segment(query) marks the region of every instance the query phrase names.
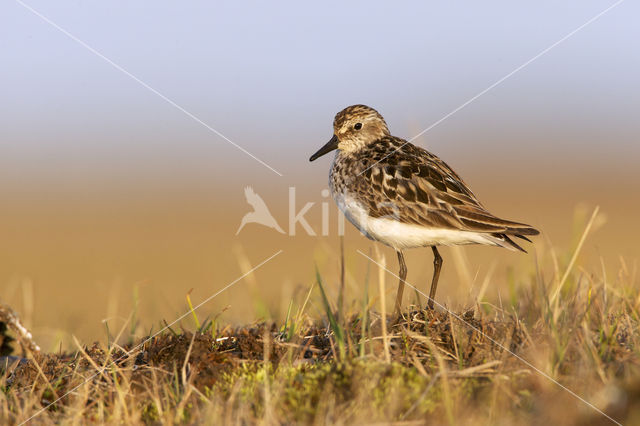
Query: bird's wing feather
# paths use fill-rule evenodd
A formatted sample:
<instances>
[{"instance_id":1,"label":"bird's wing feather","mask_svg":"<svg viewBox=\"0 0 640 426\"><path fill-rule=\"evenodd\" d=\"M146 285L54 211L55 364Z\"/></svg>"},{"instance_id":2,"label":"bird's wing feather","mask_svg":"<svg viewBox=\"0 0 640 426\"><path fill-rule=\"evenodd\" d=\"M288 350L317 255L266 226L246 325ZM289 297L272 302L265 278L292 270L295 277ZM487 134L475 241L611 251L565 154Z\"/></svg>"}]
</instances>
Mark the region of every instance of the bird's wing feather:
<instances>
[{"instance_id":1,"label":"bird's wing feather","mask_svg":"<svg viewBox=\"0 0 640 426\"><path fill-rule=\"evenodd\" d=\"M402 149L398 149L398 139L384 140L370 148L374 151L360 157L364 171L361 176L367 179L353 179L352 188L359 201L369 207L369 215L376 217L388 217L403 222L423 226L476 232L521 235L535 235L539 232L528 225L501 219L488 212L481 204L466 184L446 163L427 151L402 140Z\"/></svg>"}]
</instances>

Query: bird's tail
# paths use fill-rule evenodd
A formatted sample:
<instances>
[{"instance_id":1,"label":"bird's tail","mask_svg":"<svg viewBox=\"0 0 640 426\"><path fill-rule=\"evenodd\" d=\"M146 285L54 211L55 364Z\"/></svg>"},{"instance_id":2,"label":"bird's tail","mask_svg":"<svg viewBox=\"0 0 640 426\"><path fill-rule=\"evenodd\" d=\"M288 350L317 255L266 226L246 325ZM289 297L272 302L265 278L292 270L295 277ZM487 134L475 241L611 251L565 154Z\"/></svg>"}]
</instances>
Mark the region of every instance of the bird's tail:
<instances>
[{"instance_id":1,"label":"bird's tail","mask_svg":"<svg viewBox=\"0 0 640 426\"><path fill-rule=\"evenodd\" d=\"M495 245L515 251L520 251L526 253L528 252L515 242L506 234L500 234L496 233L494 234L490 234L490 241L494 243ZM522 235L518 234L511 234L511 235L525 240L531 242L528 238Z\"/></svg>"}]
</instances>

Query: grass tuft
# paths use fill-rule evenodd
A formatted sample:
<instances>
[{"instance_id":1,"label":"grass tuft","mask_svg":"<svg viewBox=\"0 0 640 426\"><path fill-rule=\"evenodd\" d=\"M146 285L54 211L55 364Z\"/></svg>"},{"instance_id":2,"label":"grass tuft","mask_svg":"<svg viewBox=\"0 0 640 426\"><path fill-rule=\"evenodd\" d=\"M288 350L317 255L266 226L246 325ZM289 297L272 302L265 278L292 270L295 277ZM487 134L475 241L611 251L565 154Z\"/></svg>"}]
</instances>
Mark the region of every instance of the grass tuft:
<instances>
[{"instance_id":1,"label":"grass tuft","mask_svg":"<svg viewBox=\"0 0 640 426\"><path fill-rule=\"evenodd\" d=\"M609 279L601 267L590 273L574 253L558 255L550 249L548 259L538 259L539 265L550 264L560 274L546 278L538 271L509 271L510 292L506 299L485 296L490 277L482 285L479 300L471 300L454 312L422 310L418 305L406 308L399 324L374 309L386 291L382 272L378 278L382 295L370 294L369 269L362 279L362 298L349 310L344 303L334 312L319 270L306 293L290 299L284 322L263 321L239 327L221 323L217 313L201 323L187 293L187 302L194 321L193 329L168 329L138 347L145 340L135 336L131 323L141 321L133 313L115 336L107 327L107 343L85 346L78 341L75 352L31 353L29 360L4 357L0 379L0 424L21 424L37 414L36 423L202 423L214 418L223 423L313 423L317 424L391 422L451 424L640 424L640 290L634 270L622 261L620 271ZM6 328L0 327L0 343L12 340ZM321 305L320 315L311 316L306 308ZM569 389L592 406L563 389Z\"/></svg>"}]
</instances>

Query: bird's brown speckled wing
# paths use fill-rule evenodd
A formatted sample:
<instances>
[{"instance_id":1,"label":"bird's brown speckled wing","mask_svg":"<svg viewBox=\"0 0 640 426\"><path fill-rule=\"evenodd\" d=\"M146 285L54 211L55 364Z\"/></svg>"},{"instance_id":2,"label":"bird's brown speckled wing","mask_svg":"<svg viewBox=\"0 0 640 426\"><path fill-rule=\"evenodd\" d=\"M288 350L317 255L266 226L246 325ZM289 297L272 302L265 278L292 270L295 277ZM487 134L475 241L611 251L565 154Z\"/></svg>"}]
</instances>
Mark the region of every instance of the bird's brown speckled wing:
<instances>
[{"instance_id":1,"label":"bird's brown speckled wing","mask_svg":"<svg viewBox=\"0 0 640 426\"><path fill-rule=\"evenodd\" d=\"M376 218L386 217L406 223L435 228L520 236L538 234L537 230L528 225L497 218L486 210L459 176L443 161L436 156L399 138L387 137L361 150L357 154L342 162L343 166L351 171L351 176L345 176L345 170L334 170L334 174L340 171L343 178L342 186L358 201L369 209L369 215Z\"/></svg>"}]
</instances>

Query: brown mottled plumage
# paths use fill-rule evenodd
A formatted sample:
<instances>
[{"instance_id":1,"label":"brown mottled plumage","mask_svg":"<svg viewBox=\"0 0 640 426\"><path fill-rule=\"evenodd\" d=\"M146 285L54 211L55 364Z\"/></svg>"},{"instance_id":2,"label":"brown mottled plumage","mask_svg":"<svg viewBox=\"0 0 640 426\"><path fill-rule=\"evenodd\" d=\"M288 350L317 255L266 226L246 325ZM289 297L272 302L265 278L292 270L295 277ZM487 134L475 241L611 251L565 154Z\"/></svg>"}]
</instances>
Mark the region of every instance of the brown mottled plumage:
<instances>
[{"instance_id":1,"label":"brown mottled plumage","mask_svg":"<svg viewBox=\"0 0 640 426\"><path fill-rule=\"evenodd\" d=\"M399 312L406 273L402 248L431 246L434 254L434 269L429 304L432 308L442 260L437 250L437 245L480 244L492 245L525 251L509 237L514 236L528 241L526 235L537 235L539 231L528 225L498 218L487 211L460 177L443 161L433 154L402 139L391 136L383 117L374 109L364 105L353 105L336 114L334 122L334 137L312 157L311 161L334 149L338 149L330 174L329 183L333 197L347 218L366 236L396 249L400 265L400 281L395 309Z\"/></svg>"}]
</instances>

